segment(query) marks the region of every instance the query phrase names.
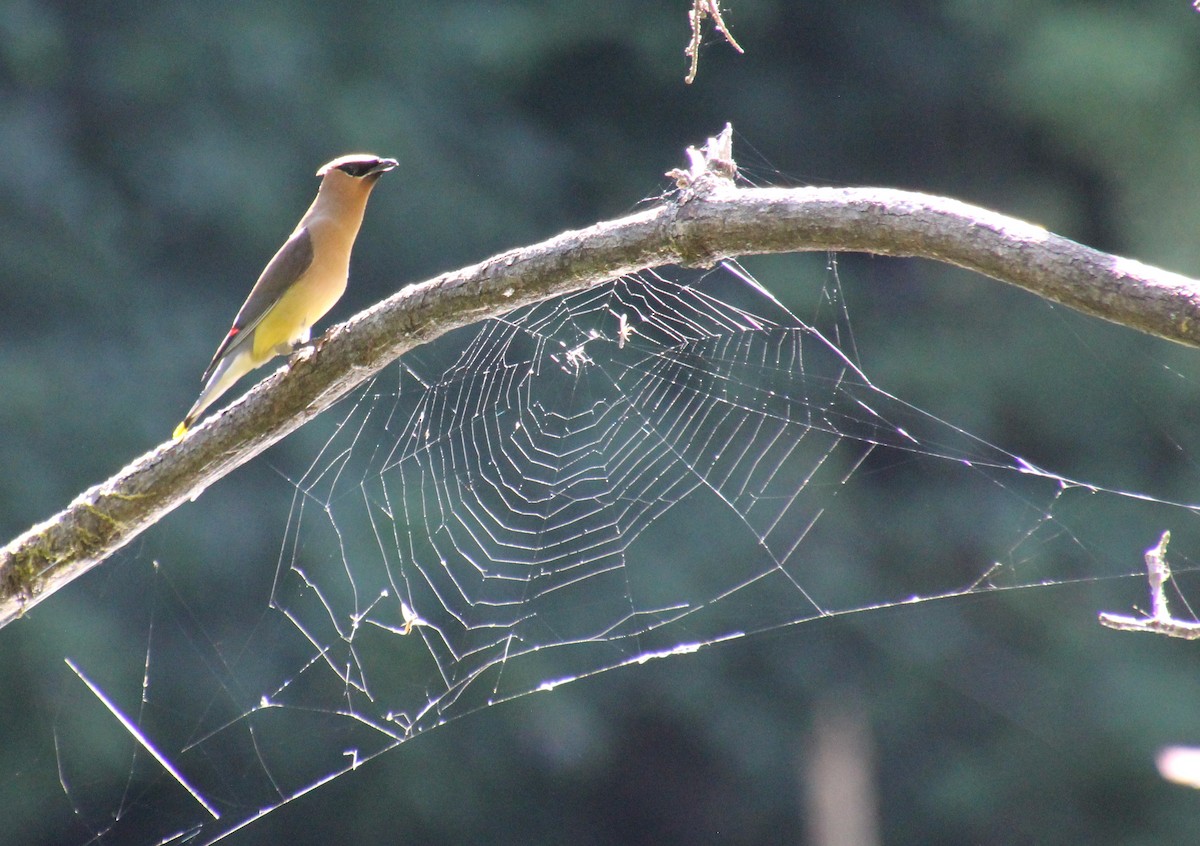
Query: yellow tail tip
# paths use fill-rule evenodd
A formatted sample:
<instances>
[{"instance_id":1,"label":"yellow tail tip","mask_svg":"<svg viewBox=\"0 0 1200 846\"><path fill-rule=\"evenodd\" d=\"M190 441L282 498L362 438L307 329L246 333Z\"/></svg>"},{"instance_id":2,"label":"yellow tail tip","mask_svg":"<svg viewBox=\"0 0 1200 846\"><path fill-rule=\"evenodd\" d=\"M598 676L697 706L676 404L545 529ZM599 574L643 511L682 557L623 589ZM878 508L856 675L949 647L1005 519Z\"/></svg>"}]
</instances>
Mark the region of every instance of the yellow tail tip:
<instances>
[{"instance_id":1,"label":"yellow tail tip","mask_svg":"<svg viewBox=\"0 0 1200 846\"><path fill-rule=\"evenodd\" d=\"M179 424L175 429L172 436L175 441L183 437L188 432L188 421L185 420Z\"/></svg>"}]
</instances>

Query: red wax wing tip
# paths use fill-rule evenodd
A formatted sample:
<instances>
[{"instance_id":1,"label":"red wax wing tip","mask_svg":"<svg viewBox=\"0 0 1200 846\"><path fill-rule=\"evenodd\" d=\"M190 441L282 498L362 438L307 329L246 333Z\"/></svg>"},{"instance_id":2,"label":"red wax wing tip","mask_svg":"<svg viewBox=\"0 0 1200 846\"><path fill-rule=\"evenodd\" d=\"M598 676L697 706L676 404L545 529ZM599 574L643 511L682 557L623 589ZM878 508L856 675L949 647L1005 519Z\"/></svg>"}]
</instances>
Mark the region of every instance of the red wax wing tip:
<instances>
[{"instance_id":1,"label":"red wax wing tip","mask_svg":"<svg viewBox=\"0 0 1200 846\"><path fill-rule=\"evenodd\" d=\"M228 332L228 337L232 337L240 333L241 329L235 326Z\"/></svg>"}]
</instances>

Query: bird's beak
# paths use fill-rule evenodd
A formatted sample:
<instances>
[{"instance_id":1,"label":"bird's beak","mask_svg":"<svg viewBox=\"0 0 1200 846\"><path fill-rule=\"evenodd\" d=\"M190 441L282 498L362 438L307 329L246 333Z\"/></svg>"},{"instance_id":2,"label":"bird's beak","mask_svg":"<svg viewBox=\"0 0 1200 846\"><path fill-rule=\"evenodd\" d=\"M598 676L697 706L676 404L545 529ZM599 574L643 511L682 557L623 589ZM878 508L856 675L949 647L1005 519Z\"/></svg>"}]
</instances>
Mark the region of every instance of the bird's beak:
<instances>
[{"instance_id":1,"label":"bird's beak","mask_svg":"<svg viewBox=\"0 0 1200 846\"><path fill-rule=\"evenodd\" d=\"M370 171L371 174L380 174L392 170L398 166L398 160L388 158L384 158L379 160L377 164Z\"/></svg>"}]
</instances>

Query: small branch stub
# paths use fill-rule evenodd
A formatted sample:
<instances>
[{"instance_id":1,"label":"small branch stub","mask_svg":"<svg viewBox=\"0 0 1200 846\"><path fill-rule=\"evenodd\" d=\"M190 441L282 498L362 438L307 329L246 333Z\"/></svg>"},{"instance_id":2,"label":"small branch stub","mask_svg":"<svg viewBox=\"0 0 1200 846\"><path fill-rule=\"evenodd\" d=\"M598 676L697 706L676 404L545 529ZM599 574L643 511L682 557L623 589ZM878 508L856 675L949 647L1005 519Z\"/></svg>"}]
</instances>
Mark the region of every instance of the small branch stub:
<instances>
[{"instance_id":1,"label":"small branch stub","mask_svg":"<svg viewBox=\"0 0 1200 846\"><path fill-rule=\"evenodd\" d=\"M688 169L678 168L668 171L665 175L674 180L681 193L678 204L686 203L691 196L704 194L718 185L732 185L737 175L737 166L732 153L732 124L726 123L723 129L717 136L708 138L706 144L700 149L690 145L686 150L689 161Z\"/></svg>"},{"instance_id":2,"label":"small branch stub","mask_svg":"<svg viewBox=\"0 0 1200 846\"><path fill-rule=\"evenodd\" d=\"M1147 632L1189 640L1200 639L1200 622L1172 618L1164 588L1171 581L1171 571L1166 559L1166 552L1170 539L1170 532L1165 530L1156 546L1146 551L1145 557L1151 604L1151 615L1147 617L1133 617L1102 612L1099 616L1101 624L1114 630Z\"/></svg>"}]
</instances>

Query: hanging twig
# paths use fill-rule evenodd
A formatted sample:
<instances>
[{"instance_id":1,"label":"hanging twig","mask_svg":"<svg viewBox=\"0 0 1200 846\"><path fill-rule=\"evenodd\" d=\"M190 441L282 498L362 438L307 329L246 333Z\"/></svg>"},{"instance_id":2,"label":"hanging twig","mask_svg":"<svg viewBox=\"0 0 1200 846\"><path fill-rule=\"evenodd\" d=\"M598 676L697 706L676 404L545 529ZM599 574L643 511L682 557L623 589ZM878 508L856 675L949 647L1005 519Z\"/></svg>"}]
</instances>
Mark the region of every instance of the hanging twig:
<instances>
[{"instance_id":1,"label":"hanging twig","mask_svg":"<svg viewBox=\"0 0 1200 846\"><path fill-rule=\"evenodd\" d=\"M719 0L693 0L693 5L688 14L691 36L685 55L690 59L690 69L685 79L686 84L692 84L698 74L699 51L702 35L702 26L705 18L712 17L713 27L737 53L744 53L743 49L735 40L724 21L719 5Z\"/></svg>"}]
</instances>

